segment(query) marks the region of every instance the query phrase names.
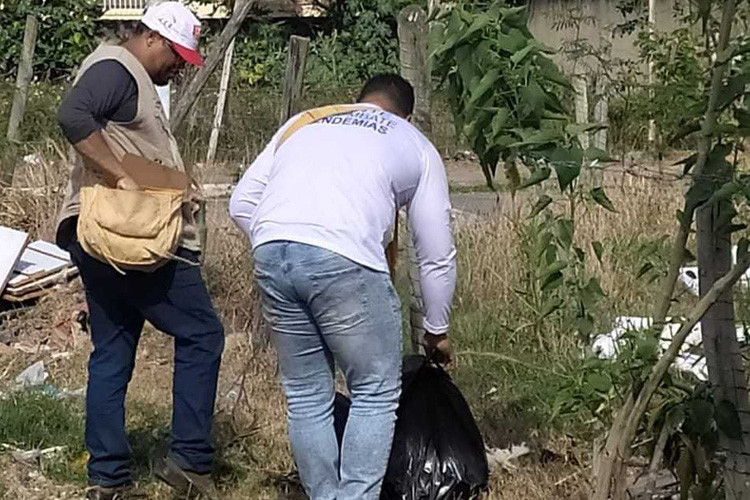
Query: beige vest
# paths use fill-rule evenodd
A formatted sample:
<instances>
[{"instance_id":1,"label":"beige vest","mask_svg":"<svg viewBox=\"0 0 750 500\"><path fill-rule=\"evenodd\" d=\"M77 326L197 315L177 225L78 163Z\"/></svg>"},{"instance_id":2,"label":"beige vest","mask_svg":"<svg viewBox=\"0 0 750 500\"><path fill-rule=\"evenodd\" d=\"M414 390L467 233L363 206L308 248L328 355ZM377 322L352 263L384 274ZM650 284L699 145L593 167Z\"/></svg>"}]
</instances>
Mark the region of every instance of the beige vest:
<instances>
[{"instance_id":1,"label":"beige vest","mask_svg":"<svg viewBox=\"0 0 750 500\"><path fill-rule=\"evenodd\" d=\"M120 160L127 153L138 155L182 172L190 173L184 166L176 141L171 131L153 82L138 59L125 48L113 45L102 45L86 58L80 67L76 81L94 64L103 60L114 59L121 63L134 78L138 89L138 109L135 119L128 123L116 123L109 121L102 132L103 137L116 157ZM58 223L72 216L78 215L80 211L79 193L82 186L105 185L104 178L92 168L86 166L86 162L71 146L70 155L71 174L62 207L58 219ZM200 251L201 246L199 229L196 222L196 215L188 204L183 204L183 227L180 239L180 246L195 251Z\"/></svg>"}]
</instances>

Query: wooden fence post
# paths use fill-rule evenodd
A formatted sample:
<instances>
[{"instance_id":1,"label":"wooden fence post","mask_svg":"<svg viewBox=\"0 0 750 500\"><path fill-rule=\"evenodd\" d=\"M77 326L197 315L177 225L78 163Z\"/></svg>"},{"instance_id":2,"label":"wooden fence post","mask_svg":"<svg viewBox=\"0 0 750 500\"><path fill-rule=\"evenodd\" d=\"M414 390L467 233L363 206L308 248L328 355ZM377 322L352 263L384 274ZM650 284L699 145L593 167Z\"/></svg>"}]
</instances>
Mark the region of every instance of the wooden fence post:
<instances>
[{"instance_id":1,"label":"wooden fence post","mask_svg":"<svg viewBox=\"0 0 750 500\"><path fill-rule=\"evenodd\" d=\"M585 74L578 74L573 76L573 85L576 93L575 100L575 117L577 123L589 123L588 88L588 81ZM579 136L579 140L583 149L588 149L590 144L589 135L586 131Z\"/></svg>"},{"instance_id":2,"label":"wooden fence post","mask_svg":"<svg viewBox=\"0 0 750 500\"><path fill-rule=\"evenodd\" d=\"M238 32L254 6L256 2L249 0L238 0L229 20L216 40L211 46L203 67L199 69L180 97L175 107L170 122L172 130L175 131L180 127L211 75L225 55L227 48Z\"/></svg>"},{"instance_id":3,"label":"wooden fence post","mask_svg":"<svg viewBox=\"0 0 750 500\"><path fill-rule=\"evenodd\" d=\"M299 111L304 78L304 72L309 42L308 38L292 35L290 39L285 76L283 84L283 100L279 118L281 125ZM262 316L262 301L260 297L256 305L254 327L251 333L251 345L257 349L264 349L269 345L271 336L270 327Z\"/></svg>"},{"instance_id":4,"label":"wooden fence post","mask_svg":"<svg viewBox=\"0 0 750 500\"><path fill-rule=\"evenodd\" d=\"M310 40L309 38L291 35L289 43L285 75L283 83L282 105L280 113L280 123L283 124L293 116L300 111L300 101L302 97L306 59Z\"/></svg>"},{"instance_id":5,"label":"wooden fence post","mask_svg":"<svg viewBox=\"0 0 750 500\"><path fill-rule=\"evenodd\" d=\"M428 61L427 46L428 32L427 15L421 7L415 6L410 6L401 10L398 17L398 29L401 76L411 83L414 88L415 98L415 106L413 118L413 122L423 133L430 135L432 131L430 108L431 80L431 74Z\"/></svg>"},{"instance_id":6,"label":"wooden fence post","mask_svg":"<svg viewBox=\"0 0 750 500\"><path fill-rule=\"evenodd\" d=\"M231 66L234 48L234 40L232 40L225 54L223 65L219 91L215 111L215 115L211 132L210 137L206 161L207 166L213 163L217 151L219 134L222 124L231 71Z\"/></svg>"},{"instance_id":7,"label":"wooden fence post","mask_svg":"<svg viewBox=\"0 0 750 500\"><path fill-rule=\"evenodd\" d=\"M38 21L33 15L27 16L22 49L18 70L15 89L6 136L7 143L0 172L0 184L11 185L17 160L17 155L20 138L20 128L24 116L29 86L33 76L33 62L38 30Z\"/></svg>"},{"instance_id":8,"label":"wooden fence post","mask_svg":"<svg viewBox=\"0 0 750 500\"><path fill-rule=\"evenodd\" d=\"M598 97L597 101L595 105L594 114L595 114L594 121L606 127L609 125L608 118L608 97L605 93L601 93ZM604 128L597 131L594 135L594 146L599 149L607 152L608 142L608 128Z\"/></svg>"},{"instance_id":9,"label":"wooden fence post","mask_svg":"<svg viewBox=\"0 0 750 500\"><path fill-rule=\"evenodd\" d=\"M412 123L424 133L428 135L432 132L430 105L431 83L431 73L428 60L427 47L428 32L427 15L420 6L410 6L401 10L398 17L398 29L401 75L414 86L415 104ZM412 353L423 353L422 341L425 331L423 326L424 316L424 305L419 267L413 241L408 231L407 223L406 251L408 260L407 273L410 285L409 317L411 348ZM432 9L436 8L433 2Z\"/></svg>"}]
</instances>

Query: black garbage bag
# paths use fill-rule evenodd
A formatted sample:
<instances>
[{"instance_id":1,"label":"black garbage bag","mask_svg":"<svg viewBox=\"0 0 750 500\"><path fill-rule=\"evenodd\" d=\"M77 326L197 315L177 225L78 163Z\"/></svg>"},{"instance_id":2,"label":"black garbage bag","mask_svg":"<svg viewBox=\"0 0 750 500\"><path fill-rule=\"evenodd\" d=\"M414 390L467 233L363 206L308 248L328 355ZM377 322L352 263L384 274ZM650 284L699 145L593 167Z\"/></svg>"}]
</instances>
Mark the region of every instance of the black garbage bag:
<instances>
[{"instance_id":1,"label":"black garbage bag","mask_svg":"<svg viewBox=\"0 0 750 500\"><path fill-rule=\"evenodd\" d=\"M449 500L470 499L487 488L489 475L488 466L483 440L467 403L449 376L442 368L427 361L424 356L409 355L404 358L403 371L403 388L398 411L393 446L380 500Z\"/></svg>"},{"instance_id":2,"label":"black garbage bag","mask_svg":"<svg viewBox=\"0 0 750 500\"><path fill-rule=\"evenodd\" d=\"M334 427L338 444L340 450L342 445L344 433L351 403L350 399L344 395L336 391L334 402Z\"/></svg>"}]
</instances>

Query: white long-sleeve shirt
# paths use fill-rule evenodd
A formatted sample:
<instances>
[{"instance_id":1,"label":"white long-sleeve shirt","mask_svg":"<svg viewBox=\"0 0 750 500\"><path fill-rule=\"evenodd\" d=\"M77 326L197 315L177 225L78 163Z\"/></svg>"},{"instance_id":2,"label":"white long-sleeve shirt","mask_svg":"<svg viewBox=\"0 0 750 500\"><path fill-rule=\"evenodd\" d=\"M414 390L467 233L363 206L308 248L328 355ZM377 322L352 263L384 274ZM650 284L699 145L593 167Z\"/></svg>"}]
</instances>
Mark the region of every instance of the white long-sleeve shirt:
<instances>
[{"instance_id":1,"label":"white long-sleeve shirt","mask_svg":"<svg viewBox=\"0 0 750 500\"><path fill-rule=\"evenodd\" d=\"M293 118L278 131L265 149L245 172L232 195L229 208L231 217L250 239L253 249L265 243L284 240L303 243L330 250L364 266L382 272L389 272L385 254L397 208L405 206L418 261L425 309L424 329L434 335L448 332L451 307L456 278L456 254L451 229L451 209L447 180L443 162L433 145L410 123L371 104L348 113L326 118L300 128L277 149L278 140L297 117Z\"/></svg>"}]
</instances>

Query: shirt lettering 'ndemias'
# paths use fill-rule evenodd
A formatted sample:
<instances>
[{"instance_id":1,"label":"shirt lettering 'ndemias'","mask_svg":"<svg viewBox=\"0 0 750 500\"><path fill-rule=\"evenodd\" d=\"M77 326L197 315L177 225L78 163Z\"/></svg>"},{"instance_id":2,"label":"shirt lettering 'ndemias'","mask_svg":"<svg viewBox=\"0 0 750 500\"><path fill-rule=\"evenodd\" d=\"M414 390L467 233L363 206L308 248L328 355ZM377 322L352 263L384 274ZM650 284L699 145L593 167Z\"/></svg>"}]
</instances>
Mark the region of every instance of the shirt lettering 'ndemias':
<instances>
[{"instance_id":1,"label":"shirt lettering 'ndemias'","mask_svg":"<svg viewBox=\"0 0 750 500\"><path fill-rule=\"evenodd\" d=\"M451 208L444 164L434 146L410 123L373 105L359 105L350 112L324 118L299 129L277 148L284 131L299 118L295 116L279 130L265 149L246 171L233 194L230 204L230 215L249 238L253 248L272 241L294 241L327 249L376 271L389 272L384 249L389 241L396 210L405 207L420 269L421 285L425 308L425 329L434 334L447 333L456 278L456 253L451 230Z\"/></svg>"}]
</instances>

